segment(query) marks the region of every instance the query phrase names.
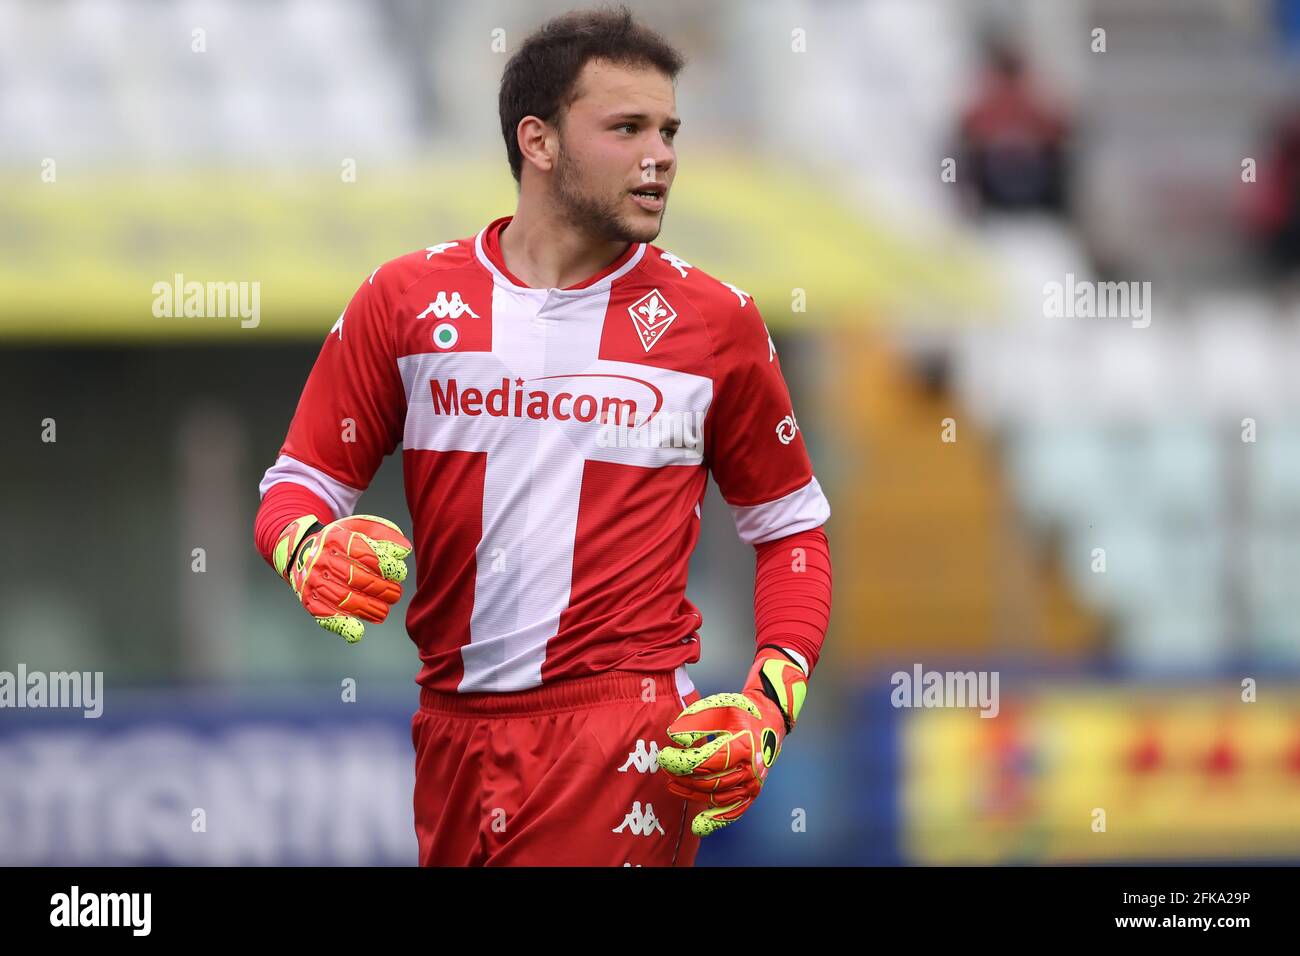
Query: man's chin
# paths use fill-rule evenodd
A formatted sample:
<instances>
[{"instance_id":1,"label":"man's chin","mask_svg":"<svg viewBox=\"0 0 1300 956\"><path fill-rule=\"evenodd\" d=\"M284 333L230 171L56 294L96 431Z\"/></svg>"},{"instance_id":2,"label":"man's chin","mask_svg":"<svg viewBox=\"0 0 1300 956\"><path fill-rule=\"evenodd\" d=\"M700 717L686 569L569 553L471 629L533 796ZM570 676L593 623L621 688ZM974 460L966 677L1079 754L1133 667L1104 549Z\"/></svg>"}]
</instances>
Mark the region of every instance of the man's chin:
<instances>
[{"instance_id":1,"label":"man's chin","mask_svg":"<svg viewBox=\"0 0 1300 956\"><path fill-rule=\"evenodd\" d=\"M656 239L661 231L663 214L662 212L655 214L643 214L638 217L624 217L623 222L627 241L648 243Z\"/></svg>"}]
</instances>

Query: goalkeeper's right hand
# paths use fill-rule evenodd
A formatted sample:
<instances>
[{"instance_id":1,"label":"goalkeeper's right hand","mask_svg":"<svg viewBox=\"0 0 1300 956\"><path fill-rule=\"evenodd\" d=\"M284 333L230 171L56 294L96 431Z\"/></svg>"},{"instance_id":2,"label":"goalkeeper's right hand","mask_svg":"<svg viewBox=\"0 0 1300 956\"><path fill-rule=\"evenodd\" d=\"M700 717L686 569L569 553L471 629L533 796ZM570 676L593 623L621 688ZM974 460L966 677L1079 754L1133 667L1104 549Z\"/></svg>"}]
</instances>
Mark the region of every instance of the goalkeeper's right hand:
<instances>
[{"instance_id":1,"label":"goalkeeper's right hand","mask_svg":"<svg viewBox=\"0 0 1300 956\"><path fill-rule=\"evenodd\" d=\"M293 520L280 534L272 555L276 570L290 584L302 604L322 628L342 636L349 643L360 641L365 631L362 620L383 623L392 605L400 599L407 570L404 560L414 546L391 521L371 515L354 515L322 525L313 513Z\"/></svg>"}]
</instances>

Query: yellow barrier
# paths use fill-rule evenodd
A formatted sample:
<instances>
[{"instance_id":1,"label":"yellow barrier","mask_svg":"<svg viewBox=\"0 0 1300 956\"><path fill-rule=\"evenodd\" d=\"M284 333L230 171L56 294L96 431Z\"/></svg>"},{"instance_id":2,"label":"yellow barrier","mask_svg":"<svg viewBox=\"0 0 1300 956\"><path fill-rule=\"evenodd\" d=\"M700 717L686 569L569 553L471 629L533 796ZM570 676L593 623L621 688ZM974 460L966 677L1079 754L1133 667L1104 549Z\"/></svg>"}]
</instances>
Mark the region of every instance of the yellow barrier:
<instances>
[{"instance_id":1,"label":"yellow barrier","mask_svg":"<svg viewBox=\"0 0 1300 956\"><path fill-rule=\"evenodd\" d=\"M471 161L431 159L423 170L359 169L354 183L336 174L210 171L180 175L100 171L83 177L64 163L54 184L8 172L0 182L0 338L31 341L316 339L324 335L361 281L382 261L433 243L474 234L484 223L514 210L515 188L500 156ZM908 235L868 223L830 190L785 170L720 155L686 159L658 245L754 295L771 327L822 325L885 317L900 321L966 322L989 317L996 311L996 295L985 266L974 251L951 237ZM260 318L156 316L155 284L175 285L179 274L184 282L256 284ZM795 311L802 289L807 311Z\"/></svg>"}]
</instances>

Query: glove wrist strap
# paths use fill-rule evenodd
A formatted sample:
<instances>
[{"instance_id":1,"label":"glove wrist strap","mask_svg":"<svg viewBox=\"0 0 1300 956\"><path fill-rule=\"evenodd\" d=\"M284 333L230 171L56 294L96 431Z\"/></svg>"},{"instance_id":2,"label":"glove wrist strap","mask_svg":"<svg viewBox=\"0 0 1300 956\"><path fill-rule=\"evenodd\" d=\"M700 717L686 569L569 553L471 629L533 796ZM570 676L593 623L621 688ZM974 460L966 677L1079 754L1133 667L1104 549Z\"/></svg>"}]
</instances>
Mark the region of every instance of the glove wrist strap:
<instances>
[{"instance_id":1,"label":"glove wrist strap","mask_svg":"<svg viewBox=\"0 0 1300 956\"><path fill-rule=\"evenodd\" d=\"M765 695L775 703L785 719L787 735L793 730L807 694L807 676L800 665L783 649L776 645L762 645L755 660L749 683L760 688Z\"/></svg>"},{"instance_id":2,"label":"glove wrist strap","mask_svg":"<svg viewBox=\"0 0 1300 956\"><path fill-rule=\"evenodd\" d=\"M300 517L289 523L281 533L273 552L274 566L282 578L289 580L289 571L303 542L308 536L324 527L314 513Z\"/></svg>"}]
</instances>

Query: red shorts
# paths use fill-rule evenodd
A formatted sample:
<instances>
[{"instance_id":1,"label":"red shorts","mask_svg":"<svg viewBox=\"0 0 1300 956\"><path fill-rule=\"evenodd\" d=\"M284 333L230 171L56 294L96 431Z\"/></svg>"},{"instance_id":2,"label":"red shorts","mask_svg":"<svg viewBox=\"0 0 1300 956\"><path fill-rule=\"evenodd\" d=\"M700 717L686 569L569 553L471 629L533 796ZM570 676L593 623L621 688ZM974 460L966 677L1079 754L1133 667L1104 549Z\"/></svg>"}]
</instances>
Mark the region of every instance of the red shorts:
<instances>
[{"instance_id":1,"label":"red shorts","mask_svg":"<svg viewBox=\"0 0 1300 956\"><path fill-rule=\"evenodd\" d=\"M688 824L706 805L688 802L666 790L667 773L657 766L657 749L671 744L664 731L686 705L700 698L681 667L674 672L654 673L614 671L510 693L443 694L422 687L419 709L412 718L412 737L416 755L414 814L421 866L532 865L561 866L692 866L699 843Z\"/></svg>"}]
</instances>

